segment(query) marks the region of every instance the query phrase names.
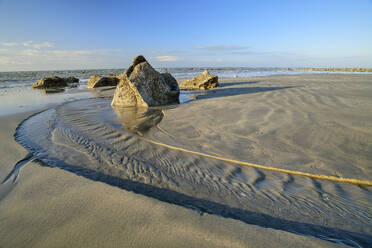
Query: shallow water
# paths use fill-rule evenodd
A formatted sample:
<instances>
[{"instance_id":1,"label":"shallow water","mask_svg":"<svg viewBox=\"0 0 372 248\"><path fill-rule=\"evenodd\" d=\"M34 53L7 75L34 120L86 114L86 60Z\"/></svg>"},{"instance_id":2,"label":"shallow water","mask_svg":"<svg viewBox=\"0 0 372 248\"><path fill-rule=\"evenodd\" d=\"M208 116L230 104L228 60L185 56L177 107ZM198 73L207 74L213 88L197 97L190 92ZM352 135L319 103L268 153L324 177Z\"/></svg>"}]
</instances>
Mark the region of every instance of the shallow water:
<instances>
[{"instance_id":1,"label":"shallow water","mask_svg":"<svg viewBox=\"0 0 372 248\"><path fill-rule=\"evenodd\" d=\"M89 98L93 96L90 91L86 87L82 86L75 88L68 88L56 90L35 89L31 89L31 86L27 87L26 86L22 87L16 87L5 89L0 90L0 98L1 102L0 107L0 116L13 114L37 110L45 107L79 99Z\"/></svg>"},{"instance_id":2,"label":"shallow water","mask_svg":"<svg viewBox=\"0 0 372 248\"><path fill-rule=\"evenodd\" d=\"M29 150L30 155L27 159L38 159L42 164L60 168L85 177L172 203L196 210L202 213L206 212L240 220L248 223L310 236L357 247L368 247L372 241L372 226L371 201L372 193L368 188L352 185L335 183L238 166L233 164L175 150L153 144L148 140L154 140L161 143L172 138L174 146L183 147L183 140L172 137L159 126L164 116L164 108L152 108L148 110L128 108L114 110L110 105L111 99L98 98L69 102L31 116L20 124L15 135L16 140ZM14 169L9 178L14 178L18 172ZM23 159L21 166L26 163ZM171 106L167 108L178 108Z\"/></svg>"}]
</instances>

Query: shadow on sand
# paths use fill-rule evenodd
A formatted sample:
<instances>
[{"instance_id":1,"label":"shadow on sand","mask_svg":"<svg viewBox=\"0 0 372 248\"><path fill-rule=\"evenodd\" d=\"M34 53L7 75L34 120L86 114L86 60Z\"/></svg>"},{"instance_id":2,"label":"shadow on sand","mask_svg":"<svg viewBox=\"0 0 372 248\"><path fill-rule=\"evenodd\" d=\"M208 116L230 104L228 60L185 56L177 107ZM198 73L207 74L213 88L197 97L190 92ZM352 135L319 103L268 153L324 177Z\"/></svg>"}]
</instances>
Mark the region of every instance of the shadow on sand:
<instances>
[{"instance_id":1,"label":"shadow on sand","mask_svg":"<svg viewBox=\"0 0 372 248\"><path fill-rule=\"evenodd\" d=\"M227 87L234 86L243 85L256 84L262 82L260 81L246 81L242 82L232 82L220 83L220 87Z\"/></svg>"},{"instance_id":2,"label":"shadow on sand","mask_svg":"<svg viewBox=\"0 0 372 248\"><path fill-rule=\"evenodd\" d=\"M207 91L205 92L197 92L202 94L198 95L197 99L201 100L205 99L218 98L232 96L243 95L248 94L261 93L271 91L281 90L293 88L298 87L302 87L300 86L284 86L280 87L244 87L224 88L224 87Z\"/></svg>"}]
</instances>

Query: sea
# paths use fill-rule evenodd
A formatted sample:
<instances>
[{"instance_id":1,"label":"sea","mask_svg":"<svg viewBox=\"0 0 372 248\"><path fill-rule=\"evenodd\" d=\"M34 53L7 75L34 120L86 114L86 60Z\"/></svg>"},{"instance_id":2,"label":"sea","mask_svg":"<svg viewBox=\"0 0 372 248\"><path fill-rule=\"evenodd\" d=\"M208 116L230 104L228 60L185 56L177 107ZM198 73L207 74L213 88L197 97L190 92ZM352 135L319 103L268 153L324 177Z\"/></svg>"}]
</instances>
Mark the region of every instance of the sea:
<instances>
[{"instance_id":1,"label":"sea","mask_svg":"<svg viewBox=\"0 0 372 248\"><path fill-rule=\"evenodd\" d=\"M87 83L90 76L95 75L107 76L111 74L120 74L126 69L96 69L92 70L67 70L45 71L29 71L7 72L0 72L0 116L20 113L24 112L33 111L50 106L59 104L70 101L90 98L94 97L91 90L87 89ZM335 72L292 70L288 70L284 68L207 68L209 72L216 75L220 78L236 78L254 77L276 75L300 74L315 73L343 73L366 74L372 72ZM72 76L80 78L80 83L73 87L69 87L56 91L35 90L31 88L32 84L42 78L51 76L67 77ZM160 72L170 72L176 79L180 80L190 78L198 75L203 72L205 68L155 68ZM185 96L185 92L181 92L181 101L187 101L187 96Z\"/></svg>"}]
</instances>

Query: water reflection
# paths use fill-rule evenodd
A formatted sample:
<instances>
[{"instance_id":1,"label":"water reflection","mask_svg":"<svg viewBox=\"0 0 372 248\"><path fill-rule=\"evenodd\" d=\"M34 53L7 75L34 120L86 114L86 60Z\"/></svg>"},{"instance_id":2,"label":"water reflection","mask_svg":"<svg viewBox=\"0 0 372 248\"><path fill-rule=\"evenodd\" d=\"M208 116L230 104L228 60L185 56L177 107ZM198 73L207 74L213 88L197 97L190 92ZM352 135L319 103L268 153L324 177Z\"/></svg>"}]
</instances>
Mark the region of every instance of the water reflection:
<instances>
[{"instance_id":1,"label":"water reflection","mask_svg":"<svg viewBox=\"0 0 372 248\"><path fill-rule=\"evenodd\" d=\"M65 89L63 88L50 88L46 89L39 89L39 90L41 93L46 95L51 94L61 93L65 91Z\"/></svg>"},{"instance_id":2,"label":"water reflection","mask_svg":"<svg viewBox=\"0 0 372 248\"><path fill-rule=\"evenodd\" d=\"M117 86L111 87L113 86L106 86L108 87L104 87L89 89L91 94L95 97L100 98L112 98L114 94L116 87Z\"/></svg>"},{"instance_id":3,"label":"water reflection","mask_svg":"<svg viewBox=\"0 0 372 248\"><path fill-rule=\"evenodd\" d=\"M122 107L112 106L113 109L118 119L122 124L126 130L133 132L139 133L141 134L147 132L151 128L157 125L163 119L164 115L162 109L158 108L146 108L126 107Z\"/></svg>"}]
</instances>

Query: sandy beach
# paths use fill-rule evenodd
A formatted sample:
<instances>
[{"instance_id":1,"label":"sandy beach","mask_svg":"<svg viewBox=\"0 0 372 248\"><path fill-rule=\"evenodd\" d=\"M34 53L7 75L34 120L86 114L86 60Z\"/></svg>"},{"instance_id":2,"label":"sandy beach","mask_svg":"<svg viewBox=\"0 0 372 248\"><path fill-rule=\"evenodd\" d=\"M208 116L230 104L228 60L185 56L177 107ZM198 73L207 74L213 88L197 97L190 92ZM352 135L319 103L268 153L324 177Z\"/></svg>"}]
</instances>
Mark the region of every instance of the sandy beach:
<instances>
[{"instance_id":1,"label":"sandy beach","mask_svg":"<svg viewBox=\"0 0 372 248\"><path fill-rule=\"evenodd\" d=\"M195 1L54 1L0 0L0 248L81 247L160 247L250 247L254 248L287 247L339 247L372 248L372 34L372 1Z\"/></svg>"},{"instance_id":2,"label":"sandy beach","mask_svg":"<svg viewBox=\"0 0 372 248\"><path fill-rule=\"evenodd\" d=\"M370 242L372 210L370 188L307 178L251 168L177 151L147 142L151 141L205 154L278 168L316 174L372 181L372 75L311 74L230 79L223 79L220 88L202 92L186 92L196 100L176 106L158 109L150 113L132 113L120 117L121 110L111 110L109 95L105 92L104 98L82 100L61 105L49 112L29 118L19 131L18 139L27 143L27 137L39 137L36 159L25 164L14 182L3 182L15 165L27 155L28 151L14 140L14 134L18 125L34 112L0 117L0 210L0 247L273 247L337 247L340 243L365 246ZM42 135L34 133L42 128ZM352 241L340 240L342 236ZM329 238L320 239L323 234Z\"/></svg>"},{"instance_id":3,"label":"sandy beach","mask_svg":"<svg viewBox=\"0 0 372 248\"><path fill-rule=\"evenodd\" d=\"M169 111L159 126L171 135L177 134L177 138L186 147L194 147L199 144L197 150L208 152L239 160L246 160L256 163L270 165L280 168L300 170L313 173L353 177L372 180L371 150L372 132L372 100L371 75L334 75L320 74L318 75L300 75L261 77L246 79L224 79L220 89L203 92L196 98L199 100Z\"/></svg>"}]
</instances>

